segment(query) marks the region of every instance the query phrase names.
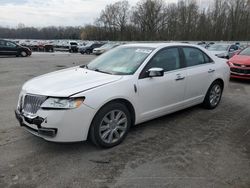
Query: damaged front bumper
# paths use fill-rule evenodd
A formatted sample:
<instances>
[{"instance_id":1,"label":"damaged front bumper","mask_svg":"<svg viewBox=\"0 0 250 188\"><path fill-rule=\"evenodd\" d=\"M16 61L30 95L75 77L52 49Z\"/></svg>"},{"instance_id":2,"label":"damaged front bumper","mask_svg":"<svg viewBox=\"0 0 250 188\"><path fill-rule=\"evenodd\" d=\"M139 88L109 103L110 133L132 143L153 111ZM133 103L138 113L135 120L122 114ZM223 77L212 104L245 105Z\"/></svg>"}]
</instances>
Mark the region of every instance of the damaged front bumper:
<instances>
[{"instance_id":1,"label":"damaged front bumper","mask_svg":"<svg viewBox=\"0 0 250 188\"><path fill-rule=\"evenodd\" d=\"M38 116L34 118L30 118L25 116L22 114L17 110L15 110L15 114L16 118L18 121L20 125L20 126L24 127L34 134L41 136L52 137L52 138L56 136L57 132L57 128L50 128L42 127L41 124L46 120L43 118ZM27 123L31 125L37 126L36 127L37 129L34 128L28 125L27 124Z\"/></svg>"}]
</instances>

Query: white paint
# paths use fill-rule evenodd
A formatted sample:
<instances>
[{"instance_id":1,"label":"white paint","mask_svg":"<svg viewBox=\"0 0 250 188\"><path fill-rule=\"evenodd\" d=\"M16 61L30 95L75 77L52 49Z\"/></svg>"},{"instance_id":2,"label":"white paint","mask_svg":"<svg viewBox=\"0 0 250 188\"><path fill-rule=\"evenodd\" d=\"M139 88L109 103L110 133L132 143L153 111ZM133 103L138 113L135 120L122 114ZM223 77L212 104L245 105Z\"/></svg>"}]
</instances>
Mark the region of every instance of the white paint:
<instances>
[{"instance_id":1,"label":"white paint","mask_svg":"<svg viewBox=\"0 0 250 188\"><path fill-rule=\"evenodd\" d=\"M128 101L133 105L136 114L135 121L136 124L176 111L198 104L203 102L204 98L209 87L213 81L219 78L224 80L225 88L228 84L230 72L229 67L223 59L219 59L203 48L194 45L175 43L165 43L143 44L129 44L124 46L143 47L151 47L155 49L141 65L133 75L126 75L122 76L105 74L81 68L72 68L50 73L33 79L24 84L22 90L22 94L28 93L33 94L51 96L70 97L85 97L84 103L78 108L70 110L38 110L37 115L47 119L48 123L42 123L42 127L58 128L58 132L57 136L53 138L43 137L44 139L53 141L62 142L77 141L86 140L90 124L94 116L99 109L108 102L114 99L124 99ZM163 77L159 77L139 79L139 75L148 62L157 52L163 48L172 46L192 46L198 48L209 55L214 62L176 70L165 73ZM176 81L178 74L186 78L184 80ZM211 69L215 69L214 73L207 73ZM134 85L137 85L137 92L134 91Z\"/></svg>"}]
</instances>

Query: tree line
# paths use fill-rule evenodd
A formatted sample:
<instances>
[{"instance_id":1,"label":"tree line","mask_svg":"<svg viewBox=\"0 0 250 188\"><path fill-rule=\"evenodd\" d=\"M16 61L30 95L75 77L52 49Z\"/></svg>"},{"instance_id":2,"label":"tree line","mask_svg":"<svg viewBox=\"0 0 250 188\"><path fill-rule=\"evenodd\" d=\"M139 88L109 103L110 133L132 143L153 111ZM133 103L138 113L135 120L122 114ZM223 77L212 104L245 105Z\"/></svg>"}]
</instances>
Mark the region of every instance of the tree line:
<instances>
[{"instance_id":1,"label":"tree line","mask_svg":"<svg viewBox=\"0 0 250 188\"><path fill-rule=\"evenodd\" d=\"M23 27L14 29L6 28L0 28L0 37L6 38L61 39L105 40L131 41L179 40L183 41L188 40L226 40L250 40L250 0L214 0L211 6L204 8L199 7L195 0L181 0L176 3L169 4L162 0L140 0L135 6L131 6L127 0L123 0L112 4L107 5L96 19L94 23L81 27L49 27L38 29L37 28Z\"/></svg>"},{"instance_id":2,"label":"tree line","mask_svg":"<svg viewBox=\"0 0 250 188\"><path fill-rule=\"evenodd\" d=\"M22 24L18 24L22 26L20 28L20 26L16 28L5 28L0 26L0 38L20 39L80 39L80 32L81 34L83 28L81 27L52 27L54 26L41 28L30 27L26 27Z\"/></svg>"}]
</instances>

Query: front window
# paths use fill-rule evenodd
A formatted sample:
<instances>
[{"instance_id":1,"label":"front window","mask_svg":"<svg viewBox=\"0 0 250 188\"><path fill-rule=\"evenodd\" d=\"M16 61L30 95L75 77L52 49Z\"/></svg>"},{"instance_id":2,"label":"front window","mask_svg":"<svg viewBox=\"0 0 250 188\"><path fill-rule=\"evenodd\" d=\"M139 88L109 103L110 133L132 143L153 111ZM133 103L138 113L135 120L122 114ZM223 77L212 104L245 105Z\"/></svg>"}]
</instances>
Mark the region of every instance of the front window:
<instances>
[{"instance_id":1,"label":"front window","mask_svg":"<svg viewBox=\"0 0 250 188\"><path fill-rule=\"evenodd\" d=\"M250 47L249 47L245 49L240 52L239 55L241 55L250 56Z\"/></svg>"},{"instance_id":2,"label":"front window","mask_svg":"<svg viewBox=\"0 0 250 188\"><path fill-rule=\"evenodd\" d=\"M169 48L162 50L159 52L152 58L147 66L147 70L151 68L162 68L166 73L166 71L170 71L175 70L181 68L181 66L179 52L178 48Z\"/></svg>"},{"instance_id":3,"label":"front window","mask_svg":"<svg viewBox=\"0 0 250 188\"><path fill-rule=\"evenodd\" d=\"M87 66L88 69L106 73L110 74L121 75L129 75L134 73L154 49L153 48L137 47L120 47L112 50L106 53L90 62Z\"/></svg>"},{"instance_id":4,"label":"front window","mask_svg":"<svg viewBox=\"0 0 250 188\"><path fill-rule=\"evenodd\" d=\"M6 46L9 47L16 47L16 44L15 44L11 42L6 42Z\"/></svg>"},{"instance_id":5,"label":"front window","mask_svg":"<svg viewBox=\"0 0 250 188\"><path fill-rule=\"evenodd\" d=\"M221 44L215 44L211 46L207 49L210 51L227 51L229 47L229 45Z\"/></svg>"}]
</instances>

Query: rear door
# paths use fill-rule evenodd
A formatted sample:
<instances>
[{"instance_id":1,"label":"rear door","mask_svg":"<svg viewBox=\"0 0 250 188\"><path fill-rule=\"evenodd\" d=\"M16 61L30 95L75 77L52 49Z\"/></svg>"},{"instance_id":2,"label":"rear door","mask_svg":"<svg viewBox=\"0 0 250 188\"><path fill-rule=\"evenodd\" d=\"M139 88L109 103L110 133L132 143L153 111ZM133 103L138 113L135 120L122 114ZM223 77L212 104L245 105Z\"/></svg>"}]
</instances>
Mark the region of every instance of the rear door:
<instances>
[{"instance_id":1,"label":"rear door","mask_svg":"<svg viewBox=\"0 0 250 188\"><path fill-rule=\"evenodd\" d=\"M184 57L186 65L187 75L187 86L185 94L185 99L187 103L193 104L197 103L202 102L207 91L213 79L215 71L215 65L212 59L205 53L201 50L197 48L193 47L182 47Z\"/></svg>"}]
</instances>

